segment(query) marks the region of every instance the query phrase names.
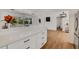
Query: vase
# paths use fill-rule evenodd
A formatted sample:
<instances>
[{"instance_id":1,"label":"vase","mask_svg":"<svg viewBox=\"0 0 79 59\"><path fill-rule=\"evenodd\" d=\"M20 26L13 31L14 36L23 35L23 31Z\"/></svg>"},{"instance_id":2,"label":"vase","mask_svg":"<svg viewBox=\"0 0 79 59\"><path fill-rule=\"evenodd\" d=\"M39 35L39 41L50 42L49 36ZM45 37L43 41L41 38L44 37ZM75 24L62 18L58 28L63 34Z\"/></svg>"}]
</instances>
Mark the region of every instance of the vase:
<instances>
[{"instance_id":1,"label":"vase","mask_svg":"<svg viewBox=\"0 0 79 59\"><path fill-rule=\"evenodd\" d=\"M7 23L8 29L11 27L11 24L9 23Z\"/></svg>"}]
</instances>

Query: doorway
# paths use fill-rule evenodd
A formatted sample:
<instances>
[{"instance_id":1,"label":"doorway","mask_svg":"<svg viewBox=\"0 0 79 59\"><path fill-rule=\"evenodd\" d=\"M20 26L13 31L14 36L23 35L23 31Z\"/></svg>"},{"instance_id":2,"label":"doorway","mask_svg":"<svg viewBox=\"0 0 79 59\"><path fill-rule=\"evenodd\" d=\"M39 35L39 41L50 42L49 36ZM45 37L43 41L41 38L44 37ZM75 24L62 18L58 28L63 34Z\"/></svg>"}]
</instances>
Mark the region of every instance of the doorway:
<instances>
[{"instance_id":1,"label":"doorway","mask_svg":"<svg viewBox=\"0 0 79 59\"><path fill-rule=\"evenodd\" d=\"M62 18L58 17L57 18L57 30L62 31Z\"/></svg>"}]
</instances>

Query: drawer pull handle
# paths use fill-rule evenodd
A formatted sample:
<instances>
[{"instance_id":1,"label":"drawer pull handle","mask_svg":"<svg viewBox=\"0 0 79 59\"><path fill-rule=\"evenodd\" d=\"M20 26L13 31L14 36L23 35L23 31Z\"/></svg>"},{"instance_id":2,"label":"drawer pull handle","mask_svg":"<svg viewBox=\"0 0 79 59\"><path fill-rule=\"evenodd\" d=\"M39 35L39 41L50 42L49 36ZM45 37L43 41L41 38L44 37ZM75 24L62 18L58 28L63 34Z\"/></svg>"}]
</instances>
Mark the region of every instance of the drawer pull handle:
<instances>
[{"instance_id":1,"label":"drawer pull handle","mask_svg":"<svg viewBox=\"0 0 79 59\"><path fill-rule=\"evenodd\" d=\"M23 42L25 43L29 41L31 40L29 39L25 41Z\"/></svg>"},{"instance_id":2,"label":"drawer pull handle","mask_svg":"<svg viewBox=\"0 0 79 59\"><path fill-rule=\"evenodd\" d=\"M29 47L25 48L27 49L31 48Z\"/></svg>"}]
</instances>

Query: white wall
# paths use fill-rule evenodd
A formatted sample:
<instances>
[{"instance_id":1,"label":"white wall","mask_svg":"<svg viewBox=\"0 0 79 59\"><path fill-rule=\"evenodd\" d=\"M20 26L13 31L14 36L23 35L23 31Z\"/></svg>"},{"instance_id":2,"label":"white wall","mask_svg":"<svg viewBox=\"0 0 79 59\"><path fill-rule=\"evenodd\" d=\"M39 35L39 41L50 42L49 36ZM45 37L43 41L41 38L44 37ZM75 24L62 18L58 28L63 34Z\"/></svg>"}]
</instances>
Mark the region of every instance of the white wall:
<instances>
[{"instance_id":1,"label":"white wall","mask_svg":"<svg viewBox=\"0 0 79 59\"><path fill-rule=\"evenodd\" d=\"M48 29L52 30L56 30L56 24L57 26L56 19L57 14L56 13L48 12L38 12L40 13L35 13L37 16L39 20L39 17L42 21L42 23L40 24L46 25ZM46 17L50 17L50 22L46 22Z\"/></svg>"},{"instance_id":2,"label":"white wall","mask_svg":"<svg viewBox=\"0 0 79 59\"><path fill-rule=\"evenodd\" d=\"M67 17L65 18L63 18L63 22L61 23L63 23L62 27L63 25L63 30L65 30L65 23L67 23L68 22L69 24L69 13L70 12L66 11L63 10L64 11L61 11L57 12L47 11L42 10L44 11L35 12L37 13L35 13L39 19L40 17L42 21L43 26L45 24L49 30L56 30L57 26L57 17L59 17L59 14L63 13L61 12L65 11L63 12L67 13ZM51 21L50 19L50 22L46 22L46 17L50 17ZM37 18L37 20L38 20L38 19Z\"/></svg>"}]
</instances>

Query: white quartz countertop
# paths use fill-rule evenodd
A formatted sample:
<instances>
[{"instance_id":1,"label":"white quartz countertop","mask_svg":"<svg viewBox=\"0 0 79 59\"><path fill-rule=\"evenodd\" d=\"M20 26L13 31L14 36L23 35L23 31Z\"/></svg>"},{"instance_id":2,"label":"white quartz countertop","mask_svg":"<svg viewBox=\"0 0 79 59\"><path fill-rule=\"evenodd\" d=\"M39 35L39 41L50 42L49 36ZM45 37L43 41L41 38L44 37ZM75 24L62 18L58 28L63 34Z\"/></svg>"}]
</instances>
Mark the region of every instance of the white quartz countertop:
<instances>
[{"instance_id":1,"label":"white quartz countertop","mask_svg":"<svg viewBox=\"0 0 79 59\"><path fill-rule=\"evenodd\" d=\"M11 44L11 43L21 39L25 37L27 37L36 33L40 32L45 29L47 29L43 27L45 26L37 25L39 26L35 26L23 27L18 27L7 29L0 29L0 47L7 46L5 45Z\"/></svg>"}]
</instances>

